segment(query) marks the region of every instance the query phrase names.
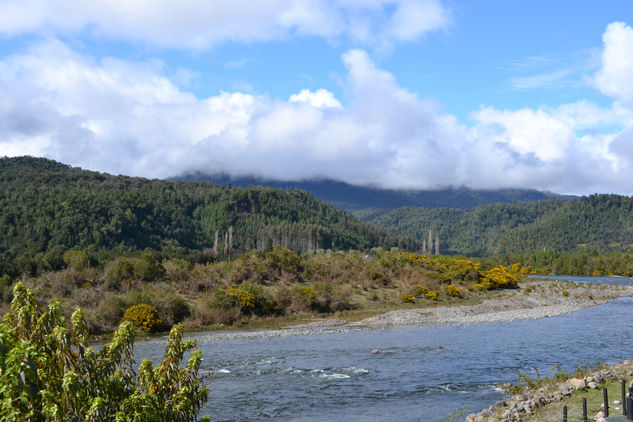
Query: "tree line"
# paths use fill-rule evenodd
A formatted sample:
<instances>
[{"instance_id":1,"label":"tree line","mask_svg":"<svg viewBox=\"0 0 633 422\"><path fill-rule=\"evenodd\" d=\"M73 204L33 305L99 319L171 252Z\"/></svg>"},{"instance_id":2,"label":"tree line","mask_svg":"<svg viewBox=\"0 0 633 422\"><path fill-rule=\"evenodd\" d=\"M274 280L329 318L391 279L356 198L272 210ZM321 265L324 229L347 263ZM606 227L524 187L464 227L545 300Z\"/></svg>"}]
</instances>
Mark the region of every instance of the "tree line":
<instances>
[{"instance_id":1,"label":"tree line","mask_svg":"<svg viewBox=\"0 0 633 422\"><path fill-rule=\"evenodd\" d=\"M608 194L598 194L566 201L555 199L531 202L518 202L510 204L489 204L470 209L438 208L434 209L409 207L378 215L370 216L365 220L389 230L396 235L413 237L421 242L425 240L430 230L437 233L442 244L442 253L480 257L510 254L523 254L540 251L595 251L599 254L630 251L633 245L633 198L625 196Z\"/></svg>"}]
</instances>

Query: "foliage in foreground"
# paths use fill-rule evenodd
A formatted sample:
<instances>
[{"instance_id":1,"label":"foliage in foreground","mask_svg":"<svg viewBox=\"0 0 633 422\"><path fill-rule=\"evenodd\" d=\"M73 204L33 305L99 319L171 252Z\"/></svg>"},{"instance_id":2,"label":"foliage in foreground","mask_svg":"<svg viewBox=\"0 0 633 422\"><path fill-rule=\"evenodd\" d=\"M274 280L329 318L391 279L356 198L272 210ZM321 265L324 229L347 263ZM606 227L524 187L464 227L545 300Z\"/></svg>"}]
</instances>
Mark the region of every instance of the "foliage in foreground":
<instances>
[{"instance_id":1,"label":"foliage in foreground","mask_svg":"<svg viewBox=\"0 0 633 422\"><path fill-rule=\"evenodd\" d=\"M177 325L171 330L163 361L154 368L147 358L141 363L138 374L133 371L134 357L132 352L134 332L131 322L123 322L115 332L111 343L96 352L87 342L87 326L80 309L74 311L69 328L58 301L52 301L44 312L40 312L33 293L20 282L15 287L10 312L5 315L0 327L0 420L12 421L196 421L198 412L207 399L208 390L198 373L201 361L201 351L195 349L185 367L180 369L180 363L185 352L196 347L192 341L182 341L181 327Z\"/></svg>"}]
</instances>

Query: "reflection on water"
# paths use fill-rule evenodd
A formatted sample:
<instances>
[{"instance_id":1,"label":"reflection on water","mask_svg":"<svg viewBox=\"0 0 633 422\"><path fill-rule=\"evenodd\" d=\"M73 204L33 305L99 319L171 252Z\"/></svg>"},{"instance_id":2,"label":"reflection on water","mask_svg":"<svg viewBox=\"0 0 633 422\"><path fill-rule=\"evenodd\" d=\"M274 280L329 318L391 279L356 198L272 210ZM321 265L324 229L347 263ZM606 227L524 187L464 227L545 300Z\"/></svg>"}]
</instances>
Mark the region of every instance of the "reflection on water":
<instances>
[{"instance_id":1,"label":"reflection on water","mask_svg":"<svg viewBox=\"0 0 633 422\"><path fill-rule=\"evenodd\" d=\"M212 415L214 421L258 421L269 420L300 421L420 421L439 420L461 407L468 407L467 413L478 411L503 397L503 393L494 387L498 383L515 382L517 371L534 377L550 375L552 366L559 364L565 369L600 362L618 362L632 357L633 343L633 298L624 298L562 317L457 327L424 327L252 340L218 340L211 334L195 334L204 353L203 371L209 375L212 389L210 400L203 413ZM135 354L139 357L161 358L164 342L137 343ZM371 354L372 349L378 349L381 353Z\"/></svg>"}]
</instances>

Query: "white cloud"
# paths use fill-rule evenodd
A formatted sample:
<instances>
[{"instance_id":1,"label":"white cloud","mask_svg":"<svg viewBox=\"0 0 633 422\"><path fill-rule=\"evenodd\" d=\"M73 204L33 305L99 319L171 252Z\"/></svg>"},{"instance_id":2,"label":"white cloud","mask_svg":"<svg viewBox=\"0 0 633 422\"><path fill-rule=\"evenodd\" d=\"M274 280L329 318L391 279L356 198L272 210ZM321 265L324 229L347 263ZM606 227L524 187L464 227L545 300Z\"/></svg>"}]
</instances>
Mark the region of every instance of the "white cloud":
<instances>
[{"instance_id":1,"label":"white cloud","mask_svg":"<svg viewBox=\"0 0 633 422\"><path fill-rule=\"evenodd\" d=\"M615 22L608 25L603 36L604 47L602 55L602 68L595 75L594 80L598 88L605 94L630 105L633 105L633 66L633 28L622 22Z\"/></svg>"},{"instance_id":2,"label":"white cloud","mask_svg":"<svg viewBox=\"0 0 633 422\"><path fill-rule=\"evenodd\" d=\"M573 128L565 122L550 115L542 110L523 109L516 111L501 111L488 107L472 114L472 116L480 126L487 128L487 136L496 143L508 145L515 152L522 155L532 155L542 161L547 162L563 159L566 155L569 146L575 138Z\"/></svg>"},{"instance_id":3,"label":"white cloud","mask_svg":"<svg viewBox=\"0 0 633 422\"><path fill-rule=\"evenodd\" d=\"M585 100L559 106L505 111L488 105L473 113L470 128L440 110L436 104L402 87L391 73L377 67L365 50L348 50L342 57L348 76L342 80L350 101L343 106L327 89L302 90L285 101L263 95L229 92L201 99L181 89L165 75L161 62L131 62L109 58L99 61L81 55L57 40L34 46L29 52L0 60L0 155L30 154L47 156L74 165L102 171L165 178L188 170L227 171L233 174L250 174L290 180L324 175L354 183L377 183L385 186L427 188L450 185L466 185L479 188L530 187L568 193L615 192L633 193L629 182L633 177L632 141L633 110L618 92L612 107L602 107ZM367 7L379 7L382 3L376 0ZM607 61L598 75L610 68Z\"/></svg>"},{"instance_id":4,"label":"white cloud","mask_svg":"<svg viewBox=\"0 0 633 422\"><path fill-rule=\"evenodd\" d=\"M313 92L308 89L302 89L299 94L290 95L289 102L302 103L306 103L318 108L342 108L341 103L335 98L333 93L323 89L319 89L315 92Z\"/></svg>"},{"instance_id":5,"label":"white cloud","mask_svg":"<svg viewBox=\"0 0 633 422\"><path fill-rule=\"evenodd\" d=\"M303 35L330 38L344 37L370 43L380 42L413 41L429 31L445 28L450 23L450 14L438 0L383 0L361 1L339 0L216 0L210 1L184 0L177 2L169 0L3 0L0 18L0 34L11 36L19 34L40 33L48 36L83 31L120 40L139 41L164 47L202 49L228 42L254 42L283 39L295 35Z\"/></svg>"},{"instance_id":6,"label":"white cloud","mask_svg":"<svg viewBox=\"0 0 633 422\"><path fill-rule=\"evenodd\" d=\"M576 83L566 79L573 73L573 69L562 69L556 71L534 75L512 78L510 81L511 88L518 91L536 89L534 88L557 87L570 85Z\"/></svg>"}]
</instances>

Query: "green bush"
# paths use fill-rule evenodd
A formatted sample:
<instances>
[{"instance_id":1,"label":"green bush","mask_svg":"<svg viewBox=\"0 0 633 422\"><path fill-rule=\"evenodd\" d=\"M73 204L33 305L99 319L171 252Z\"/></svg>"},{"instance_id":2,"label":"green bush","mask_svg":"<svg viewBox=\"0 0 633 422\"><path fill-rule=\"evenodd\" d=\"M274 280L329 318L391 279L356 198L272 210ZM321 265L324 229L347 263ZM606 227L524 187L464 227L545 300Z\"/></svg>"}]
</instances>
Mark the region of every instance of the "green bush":
<instances>
[{"instance_id":1,"label":"green bush","mask_svg":"<svg viewBox=\"0 0 633 422\"><path fill-rule=\"evenodd\" d=\"M19 282L15 288L10 312L6 314L0 326L0 414L3 420L32 422L49 420L54 421L196 421L198 412L208 399L208 390L198 373L201 362L201 353L191 341L182 341L182 330L180 326L173 327L164 354L164 360L155 367L146 359L141 363L137 376L133 368L133 349L134 331L131 322L123 322L114 333L111 343L104 345L98 352L89 346L86 325L81 309L75 311L68 326L58 301L52 301L45 312L40 312L32 292ZM185 352L194 349L186 366L179 367Z\"/></svg>"},{"instance_id":2,"label":"green bush","mask_svg":"<svg viewBox=\"0 0 633 422\"><path fill-rule=\"evenodd\" d=\"M79 270L86 268L90 265L90 260L88 256L85 251L81 250L67 250L63 255L63 262L69 267L74 269Z\"/></svg>"},{"instance_id":3,"label":"green bush","mask_svg":"<svg viewBox=\"0 0 633 422\"><path fill-rule=\"evenodd\" d=\"M133 305L126 310L123 316L124 320L131 322L134 326L147 332L151 332L159 329L162 325L162 321L158 317L158 310L147 304L140 304L138 305Z\"/></svg>"}]
</instances>

